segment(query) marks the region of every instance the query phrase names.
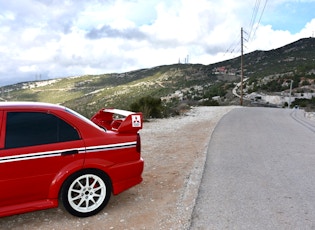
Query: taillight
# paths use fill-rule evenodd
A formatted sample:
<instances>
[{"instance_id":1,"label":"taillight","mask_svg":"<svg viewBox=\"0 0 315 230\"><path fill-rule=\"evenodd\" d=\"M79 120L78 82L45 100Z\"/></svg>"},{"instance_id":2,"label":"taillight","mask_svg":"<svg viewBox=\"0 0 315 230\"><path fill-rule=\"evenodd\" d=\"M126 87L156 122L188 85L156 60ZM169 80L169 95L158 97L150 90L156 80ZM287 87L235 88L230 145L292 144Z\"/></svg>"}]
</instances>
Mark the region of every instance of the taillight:
<instances>
[{"instance_id":1,"label":"taillight","mask_svg":"<svg viewBox=\"0 0 315 230\"><path fill-rule=\"evenodd\" d=\"M141 153L141 140L140 135L141 134L137 133L137 138L136 151L139 153Z\"/></svg>"}]
</instances>

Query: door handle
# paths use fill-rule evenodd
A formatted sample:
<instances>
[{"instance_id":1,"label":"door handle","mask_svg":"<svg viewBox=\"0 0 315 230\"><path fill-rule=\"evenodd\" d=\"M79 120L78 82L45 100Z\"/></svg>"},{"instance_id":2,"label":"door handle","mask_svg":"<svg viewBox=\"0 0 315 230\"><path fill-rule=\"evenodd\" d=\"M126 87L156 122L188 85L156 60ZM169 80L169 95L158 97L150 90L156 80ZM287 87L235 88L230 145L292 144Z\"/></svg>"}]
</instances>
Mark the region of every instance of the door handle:
<instances>
[{"instance_id":1,"label":"door handle","mask_svg":"<svg viewBox=\"0 0 315 230\"><path fill-rule=\"evenodd\" d=\"M76 154L80 153L79 152L78 150L68 150L70 151L65 151L61 153L62 156Z\"/></svg>"}]
</instances>

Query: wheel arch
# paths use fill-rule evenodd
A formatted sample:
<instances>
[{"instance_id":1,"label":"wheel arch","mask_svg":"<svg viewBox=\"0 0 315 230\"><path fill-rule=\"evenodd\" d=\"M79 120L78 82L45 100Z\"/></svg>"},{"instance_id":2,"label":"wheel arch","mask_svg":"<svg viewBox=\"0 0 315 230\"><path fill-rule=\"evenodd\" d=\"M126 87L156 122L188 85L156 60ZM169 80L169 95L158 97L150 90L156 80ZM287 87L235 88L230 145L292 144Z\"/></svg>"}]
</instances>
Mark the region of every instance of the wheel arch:
<instances>
[{"instance_id":1,"label":"wheel arch","mask_svg":"<svg viewBox=\"0 0 315 230\"><path fill-rule=\"evenodd\" d=\"M98 168L83 168L79 170L72 173L65 178L62 183L59 189L58 195L58 199L59 199L61 194L62 194L62 190L64 185L66 181L74 177L76 177L76 175L83 173L90 173L95 174L100 176L101 178L106 179L109 181L110 185L111 193L113 190L113 186L112 181L109 175L104 171Z\"/></svg>"},{"instance_id":2,"label":"wheel arch","mask_svg":"<svg viewBox=\"0 0 315 230\"><path fill-rule=\"evenodd\" d=\"M67 166L61 170L60 171L53 179L49 189L48 199L59 199L60 194L63 186L66 180L72 176L85 170L93 170L96 172L102 173L105 177L107 177L110 183L112 191L113 189L113 185L112 180L110 176L104 169L104 168L99 167L96 165L90 165L90 167L83 167L82 164L78 164L77 162L73 162L73 163Z\"/></svg>"}]
</instances>

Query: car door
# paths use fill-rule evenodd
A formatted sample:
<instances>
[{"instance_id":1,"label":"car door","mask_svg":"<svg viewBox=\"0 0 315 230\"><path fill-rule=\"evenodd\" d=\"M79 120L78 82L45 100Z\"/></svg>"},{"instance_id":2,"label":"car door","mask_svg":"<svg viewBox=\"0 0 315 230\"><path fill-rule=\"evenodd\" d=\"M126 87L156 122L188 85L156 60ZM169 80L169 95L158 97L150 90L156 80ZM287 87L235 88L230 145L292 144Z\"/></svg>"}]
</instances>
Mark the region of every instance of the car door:
<instances>
[{"instance_id":1,"label":"car door","mask_svg":"<svg viewBox=\"0 0 315 230\"><path fill-rule=\"evenodd\" d=\"M20 204L43 200L48 198L49 189L53 181L57 174L66 173L67 166L72 165L72 167L82 167L84 160L85 150L84 143L75 127L56 116L48 112L13 111L3 112L3 121L1 126L0 173L0 207Z\"/></svg>"}]
</instances>

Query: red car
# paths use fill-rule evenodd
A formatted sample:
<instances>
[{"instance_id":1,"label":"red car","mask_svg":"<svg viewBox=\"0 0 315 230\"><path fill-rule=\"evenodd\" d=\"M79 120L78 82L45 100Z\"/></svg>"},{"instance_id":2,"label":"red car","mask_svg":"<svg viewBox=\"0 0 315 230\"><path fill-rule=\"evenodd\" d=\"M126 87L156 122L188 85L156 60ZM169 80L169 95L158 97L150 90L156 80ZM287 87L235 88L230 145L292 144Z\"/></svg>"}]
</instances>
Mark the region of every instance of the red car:
<instances>
[{"instance_id":1,"label":"red car","mask_svg":"<svg viewBox=\"0 0 315 230\"><path fill-rule=\"evenodd\" d=\"M115 195L141 182L144 163L140 153L141 145L140 136L138 132L142 127L142 114L116 109L102 109L90 120L75 112L65 107L46 103L28 102L0 102L0 216L5 216L38 210L57 207L60 199L68 212L79 217L86 217L96 214L104 208L110 199L111 193Z\"/></svg>"}]
</instances>

